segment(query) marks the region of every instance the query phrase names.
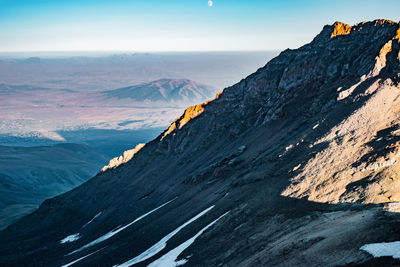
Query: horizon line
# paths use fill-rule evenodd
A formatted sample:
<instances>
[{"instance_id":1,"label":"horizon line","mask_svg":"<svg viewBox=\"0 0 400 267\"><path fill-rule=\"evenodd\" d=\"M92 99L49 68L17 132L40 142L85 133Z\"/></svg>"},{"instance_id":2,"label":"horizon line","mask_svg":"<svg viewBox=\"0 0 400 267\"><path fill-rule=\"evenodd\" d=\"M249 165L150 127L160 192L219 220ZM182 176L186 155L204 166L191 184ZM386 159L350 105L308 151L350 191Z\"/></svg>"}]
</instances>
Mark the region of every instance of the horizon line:
<instances>
[{"instance_id":1,"label":"horizon line","mask_svg":"<svg viewBox=\"0 0 400 267\"><path fill-rule=\"evenodd\" d=\"M32 58L36 57L39 58L54 57L58 56L65 57L94 56L98 56L129 55L136 55L167 54L202 54L211 53L209 54L218 53L222 54L225 53L256 53L273 52L277 53L286 49L266 49L264 50L198 50L188 51L184 50L168 51L152 51L118 50L70 50L48 51L0 51L0 58Z\"/></svg>"}]
</instances>

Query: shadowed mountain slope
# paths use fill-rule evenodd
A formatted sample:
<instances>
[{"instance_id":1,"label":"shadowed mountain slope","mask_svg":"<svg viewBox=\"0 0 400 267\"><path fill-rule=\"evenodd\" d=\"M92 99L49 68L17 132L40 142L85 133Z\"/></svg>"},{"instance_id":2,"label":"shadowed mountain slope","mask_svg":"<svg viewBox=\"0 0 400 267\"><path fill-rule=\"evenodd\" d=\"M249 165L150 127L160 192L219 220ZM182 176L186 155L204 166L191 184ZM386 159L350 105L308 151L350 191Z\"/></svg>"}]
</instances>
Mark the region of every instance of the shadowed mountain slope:
<instances>
[{"instance_id":1,"label":"shadowed mountain slope","mask_svg":"<svg viewBox=\"0 0 400 267\"><path fill-rule=\"evenodd\" d=\"M399 24L383 19L351 26L338 22L325 28L312 42L296 50L287 50L238 84L227 88L212 101L190 108L156 139L146 144L130 161L101 173L74 190L44 202L39 210L0 232L0 263L5 266L19 265L128 266L173 266L178 262L189 266L331 266L366 264L392 265L400 263L390 257L375 259L359 248L368 243L400 240L397 187L400 179L397 159L398 143L397 130L400 125L400 85Z\"/></svg>"},{"instance_id":2,"label":"shadowed mountain slope","mask_svg":"<svg viewBox=\"0 0 400 267\"><path fill-rule=\"evenodd\" d=\"M0 146L0 227L1 229L37 208L46 199L65 192L83 183L99 171L102 165L106 162L106 158L91 148L85 145L68 143L51 146L20 147L4 146Z\"/></svg>"}]
</instances>

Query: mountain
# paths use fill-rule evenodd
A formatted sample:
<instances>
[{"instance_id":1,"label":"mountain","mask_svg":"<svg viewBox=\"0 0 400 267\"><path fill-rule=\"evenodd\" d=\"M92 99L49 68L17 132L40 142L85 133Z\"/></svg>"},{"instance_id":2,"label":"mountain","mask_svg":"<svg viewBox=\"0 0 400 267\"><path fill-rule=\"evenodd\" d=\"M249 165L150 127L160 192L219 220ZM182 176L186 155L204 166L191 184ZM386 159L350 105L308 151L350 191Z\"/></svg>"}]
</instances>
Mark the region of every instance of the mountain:
<instances>
[{"instance_id":1,"label":"mountain","mask_svg":"<svg viewBox=\"0 0 400 267\"><path fill-rule=\"evenodd\" d=\"M106 96L123 99L127 98L142 102L144 101L161 102L170 102L197 103L206 101L215 95L215 89L209 86L197 83L187 79L160 79L158 80L141 84L103 92Z\"/></svg>"},{"instance_id":2,"label":"mountain","mask_svg":"<svg viewBox=\"0 0 400 267\"><path fill-rule=\"evenodd\" d=\"M103 156L86 145L70 144L61 144L52 146L20 147L0 146L0 228L2 229L12 222L15 221L35 209L46 199L67 191L81 184L100 171L106 160Z\"/></svg>"},{"instance_id":3,"label":"mountain","mask_svg":"<svg viewBox=\"0 0 400 267\"><path fill-rule=\"evenodd\" d=\"M398 160L400 117L400 24L384 19L350 26L339 22L327 26L308 44L294 50L286 50L239 83L227 88L213 100L187 109L169 128L138 151L130 161L100 173L77 188L44 202L37 211L23 218L0 233L0 265L5 266L173 266L181 264L192 266L386 266L399 265L398 252L400 209L398 192L400 164Z\"/></svg>"}]
</instances>

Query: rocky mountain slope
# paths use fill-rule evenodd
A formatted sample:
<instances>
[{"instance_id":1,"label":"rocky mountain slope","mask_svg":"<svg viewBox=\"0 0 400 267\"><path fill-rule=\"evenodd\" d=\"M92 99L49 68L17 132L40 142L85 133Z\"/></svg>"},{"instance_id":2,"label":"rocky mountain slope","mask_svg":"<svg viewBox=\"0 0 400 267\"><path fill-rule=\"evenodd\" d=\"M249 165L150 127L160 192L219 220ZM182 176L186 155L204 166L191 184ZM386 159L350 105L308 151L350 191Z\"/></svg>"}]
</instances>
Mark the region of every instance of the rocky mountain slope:
<instances>
[{"instance_id":1,"label":"rocky mountain slope","mask_svg":"<svg viewBox=\"0 0 400 267\"><path fill-rule=\"evenodd\" d=\"M99 174L74 190L44 202L37 211L27 216L0 233L0 263L4 266L175 266L183 263L189 266L317 266L400 265L391 247L394 243L376 245L372 243L400 241L400 207L398 203L398 156L400 112L400 35L399 24L385 19L350 26L339 22L326 26L312 42L294 50L286 50L247 78L226 89L213 101L189 108L161 135L147 144L129 161ZM386 247L377 251L376 246Z\"/></svg>"},{"instance_id":2,"label":"rocky mountain slope","mask_svg":"<svg viewBox=\"0 0 400 267\"><path fill-rule=\"evenodd\" d=\"M164 102L187 103L196 103L203 102L213 97L215 89L209 86L197 83L187 79L160 79L148 83L144 83L127 87L103 92L106 96L122 99L131 99L137 101Z\"/></svg>"},{"instance_id":3,"label":"rocky mountain slope","mask_svg":"<svg viewBox=\"0 0 400 267\"><path fill-rule=\"evenodd\" d=\"M46 199L67 191L81 184L98 172L106 160L103 156L86 145L70 144L61 144L52 146L20 147L0 146L0 229L4 228L8 225L35 209Z\"/></svg>"}]
</instances>

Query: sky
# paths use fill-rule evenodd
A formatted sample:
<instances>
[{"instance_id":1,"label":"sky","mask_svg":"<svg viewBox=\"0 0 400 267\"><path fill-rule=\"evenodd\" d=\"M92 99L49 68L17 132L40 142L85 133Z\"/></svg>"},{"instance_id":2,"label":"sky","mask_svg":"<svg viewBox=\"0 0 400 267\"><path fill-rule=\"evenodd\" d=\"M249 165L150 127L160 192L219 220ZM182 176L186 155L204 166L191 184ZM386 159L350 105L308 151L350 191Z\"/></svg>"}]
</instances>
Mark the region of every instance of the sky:
<instances>
[{"instance_id":1,"label":"sky","mask_svg":"<svg viewBox=\"0 0 400 267\"><path fill-rule=\"evenodd\" d=\"M383 18L400 21L400 0L241 0L214 0L211 7L207 0L52 0L0 0L0 52L37 51L126 51L142 52L181 51L245 51L280 50L288 48L296 48L312 40L315 35L319 33L324 25L340 21L353 25L359 22Z\"/></svg>"}]
</instances>

